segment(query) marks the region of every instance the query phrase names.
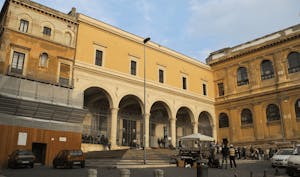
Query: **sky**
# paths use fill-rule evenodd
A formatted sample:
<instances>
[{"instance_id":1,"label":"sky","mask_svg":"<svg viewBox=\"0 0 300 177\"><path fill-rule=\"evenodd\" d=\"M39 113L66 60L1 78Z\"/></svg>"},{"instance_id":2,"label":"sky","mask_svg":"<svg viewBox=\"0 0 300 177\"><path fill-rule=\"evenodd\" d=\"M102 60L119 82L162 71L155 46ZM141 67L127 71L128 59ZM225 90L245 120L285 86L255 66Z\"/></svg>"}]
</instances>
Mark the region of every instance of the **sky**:
<instances>
[{"instance_id":1,"label":"sky","mask_svg":"<svg viewBox=\"0 0 300 177\"><path fill-rule=\"evenodd\" d=\"M68 14L72 7L76 7L77 12L81 13L114 26L143 38L150 37L152 41L175 51L183 54L200 61L204 62L211 52L227 47L233 47L239 44L247 42L263 36L289 27L300 23L300 0L33 0L36 2ZM2 5L5 0L0 0Z\"/></svg>"}]
</instances>

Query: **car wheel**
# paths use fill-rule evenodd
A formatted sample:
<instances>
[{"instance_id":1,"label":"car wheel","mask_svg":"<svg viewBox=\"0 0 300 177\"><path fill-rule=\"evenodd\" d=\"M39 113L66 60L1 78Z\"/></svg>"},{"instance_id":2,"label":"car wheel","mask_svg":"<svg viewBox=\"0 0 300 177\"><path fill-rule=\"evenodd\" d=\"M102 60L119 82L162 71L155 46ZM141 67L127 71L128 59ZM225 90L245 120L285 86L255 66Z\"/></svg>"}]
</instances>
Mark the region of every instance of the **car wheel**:
<instances>
[{"instance_id":1,"label":"car wheel","mask_svg":"<svg viewBox=\"0 0 300 177\"><path fill-rule=\"evenodd\" d=\"M81 164L81 168L85 168L85 162L82 162Z\"/></svg>"},{"instance_id":2,"label":"car wheel","mask_svg":"<svg viewBox=\"0 0 300 177\"><path fill-rule=\"evenodd\" d=\"M34 163L31 163L30 166L30 168L33 168L34 167Z\"/></svg>"},{"instance_id":3,"label":"car wheel","mask_svg":"<svg viewBox=\"0 0 300 177\"><path fill-rule=\"evenodd\" d=\"M73 163L72 161L69 165L69 168L72 169L73 167Z\"/></svg>"},{"instance_id":4,"label":"car wheel","mask_svg":"<svg viewBox=\"0 0 300 177\"><path fill-rule=\"evenodd\" d=\"M66 162L64 162L64 168L68 168L68 163Z\"/></svg>"},{"instance_id":5,"label":"car wheel","mask_svg":"<svg viewBox=\"0 0 300 177\"><path fill-rule=\"evenodd\" d=\"M274 168L277 167L275 165L271 165L273 169Z\"/></svg>"}]
</instances>

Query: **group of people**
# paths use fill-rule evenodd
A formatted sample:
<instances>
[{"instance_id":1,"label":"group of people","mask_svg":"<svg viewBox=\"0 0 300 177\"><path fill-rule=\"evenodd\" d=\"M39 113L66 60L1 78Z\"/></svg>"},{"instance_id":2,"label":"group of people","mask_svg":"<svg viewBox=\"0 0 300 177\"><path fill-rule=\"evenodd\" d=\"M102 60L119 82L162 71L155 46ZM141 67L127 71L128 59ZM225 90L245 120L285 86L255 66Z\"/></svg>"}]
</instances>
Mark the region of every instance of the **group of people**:
<instances>
[{"instance_id":1,"label":"group of people","mask_svg":"<svg viewBox=\"0 0 300 177\"><path fill-rule=\"evenodd\" d=\"M166 148L167 139L165 138L160 138L162 139L158 138L157 141L159 148Z\"/></svg>"},{"instance_id":2,"label":"group of people","mask_svg":"<svg viewBox=\"0 0 300 177\"><path fill-rule=\"evenodd\" d=\"M99 135L95 136L87 135L82 135L82 143L95 144L100 144L104 145L105 149L106 149L110 150L111 148L111 143L110 143L108 138L106 136L102 135L101 136Z\"/></svg>"},{"instance_id":3,"label":"group of people","mask_svg":"<svg viewBox=\"0 0 300 177\"><path fill-rule=\"evenodd\" d=\"M235 168L237 167L236 163L236 159L241 159L262 160L267 160L269 159L276 153L277 149L275 148L269 148L264 150L263 148L259 148L259 147L255 148L251 146L247 148L248 147L234 147L231 143L228 147L228 144L224 144L220 145L216 144L217 145L212 145L211 148L209 160L209 164L211 167L224 168L222 167L227 168L228 160L229 159L231 168Z\"/></svg>"},{"instance_id":4,"label":"group of people","mask_svg":"<svg viewBox=\"0 0 300 177\"><path fill-rule=\"evenodd\" d=\"M225 164L225 169L227 169L228 160L229 158L230 163L230 167L233 168L233 167L235 168L237 167L235 159L236 159L236 150L233 146L232 143L228 148L227 144L223 144L221 147L217 145L216 146L212 145L211 147L209 159L208 164L210 167L217 168L223 168Z\"/></svg>"}]
</instances>

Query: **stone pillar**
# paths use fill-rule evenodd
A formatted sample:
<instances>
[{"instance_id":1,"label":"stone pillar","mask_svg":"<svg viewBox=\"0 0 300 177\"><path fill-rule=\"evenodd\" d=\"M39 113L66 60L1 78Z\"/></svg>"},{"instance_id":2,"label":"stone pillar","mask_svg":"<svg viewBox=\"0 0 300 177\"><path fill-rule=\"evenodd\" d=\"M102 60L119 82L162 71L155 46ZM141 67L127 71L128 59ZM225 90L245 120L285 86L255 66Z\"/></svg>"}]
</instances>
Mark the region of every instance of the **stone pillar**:
<instances>
[{"instance_id":1,"label":"stone pillar","mask_svg":"<svg viewBox=\"0 0 300 177\"><path fill-rule=\"evenodd\" d=\"M111 146L112 148L116 147L116 143L117 131L117 125L118 121L117 123L118 110L120 109L116 108L111 108L111 122L110 137Z\"/></svg>"},{"instance_id":2,"label":"stone pillar","mask_svg":"<svg viewBox=\"0 0 300 177\"><path fill-rule=\"evenodd\" d=\"M88 169L88 177L97 177L97 169Z\"/></svg>"},{"instance_id":3,"label":"stone pillar","mask_svg":"<svg viewBox=\"0 0 300 177\"><path fill-rule=\"evenodd\" d=\"M120 169L120 177L130 177L130 170L128 169Z\"/></svg>"},{"instance_id":4,"label":"stone pillar","mask_svg":"<svg viewBox=\"0 0 300 177\"><path fill-rule=\"evenodd\" d=\"M146 113L144 123L145 124L144 127L145 135L144 133L145 138L144 136L145 140L145 148L148 148L149 146L149 126L150 114L148 113Z\"/></svg>"},{"instance_id":5,"label":"stone pillar","mask_svg":"<svg viewBox=\"0 0 300 177\"><path fill-rule=\"evenodd\" d=\"M176 119L174 118L170 118L172 119L169 119L171 127L171 143L175 148L176 146Z\"/></svg>"},{"instance_id":6,"label":"stone pillar","mask_svg":"<svg viewBox=\"0 0 300 177\"><path fill-rule=\"evenodd\" d=\"M154 172L154 177L164 177L164 171L160 169L155 169Z\"/></svg>"},{"instance_id":7,"label":"stone pillar","mask_svg":"<svg viewBox=\"0 0 300 177\"><path fill-rule=\"evenodd\" d=\"M192 123L193 129L193 134L199 133L198 132L198 122L194 122Z\"/></svg>"}]
</instances>

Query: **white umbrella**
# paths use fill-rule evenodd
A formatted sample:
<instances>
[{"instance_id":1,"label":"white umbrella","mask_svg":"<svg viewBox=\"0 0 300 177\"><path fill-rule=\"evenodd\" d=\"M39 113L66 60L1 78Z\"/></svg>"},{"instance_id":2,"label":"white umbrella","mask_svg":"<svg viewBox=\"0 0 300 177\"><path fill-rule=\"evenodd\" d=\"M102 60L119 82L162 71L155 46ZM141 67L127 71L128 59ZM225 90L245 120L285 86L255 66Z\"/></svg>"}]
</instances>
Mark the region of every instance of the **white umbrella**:
<instances>
[{"instance_id":1,"label":"white umbrella","mask_svg":"<svg viewBox=\"0 0 300 177\"><path fill-rule=\"evenodd\" d=\"M192 140L207 141L214 141L214 138L206 135L204 135L200 133L195 133L197 134L193 134L189 135L179 138L179 140Z\"/></svg>"}]
</instances>

